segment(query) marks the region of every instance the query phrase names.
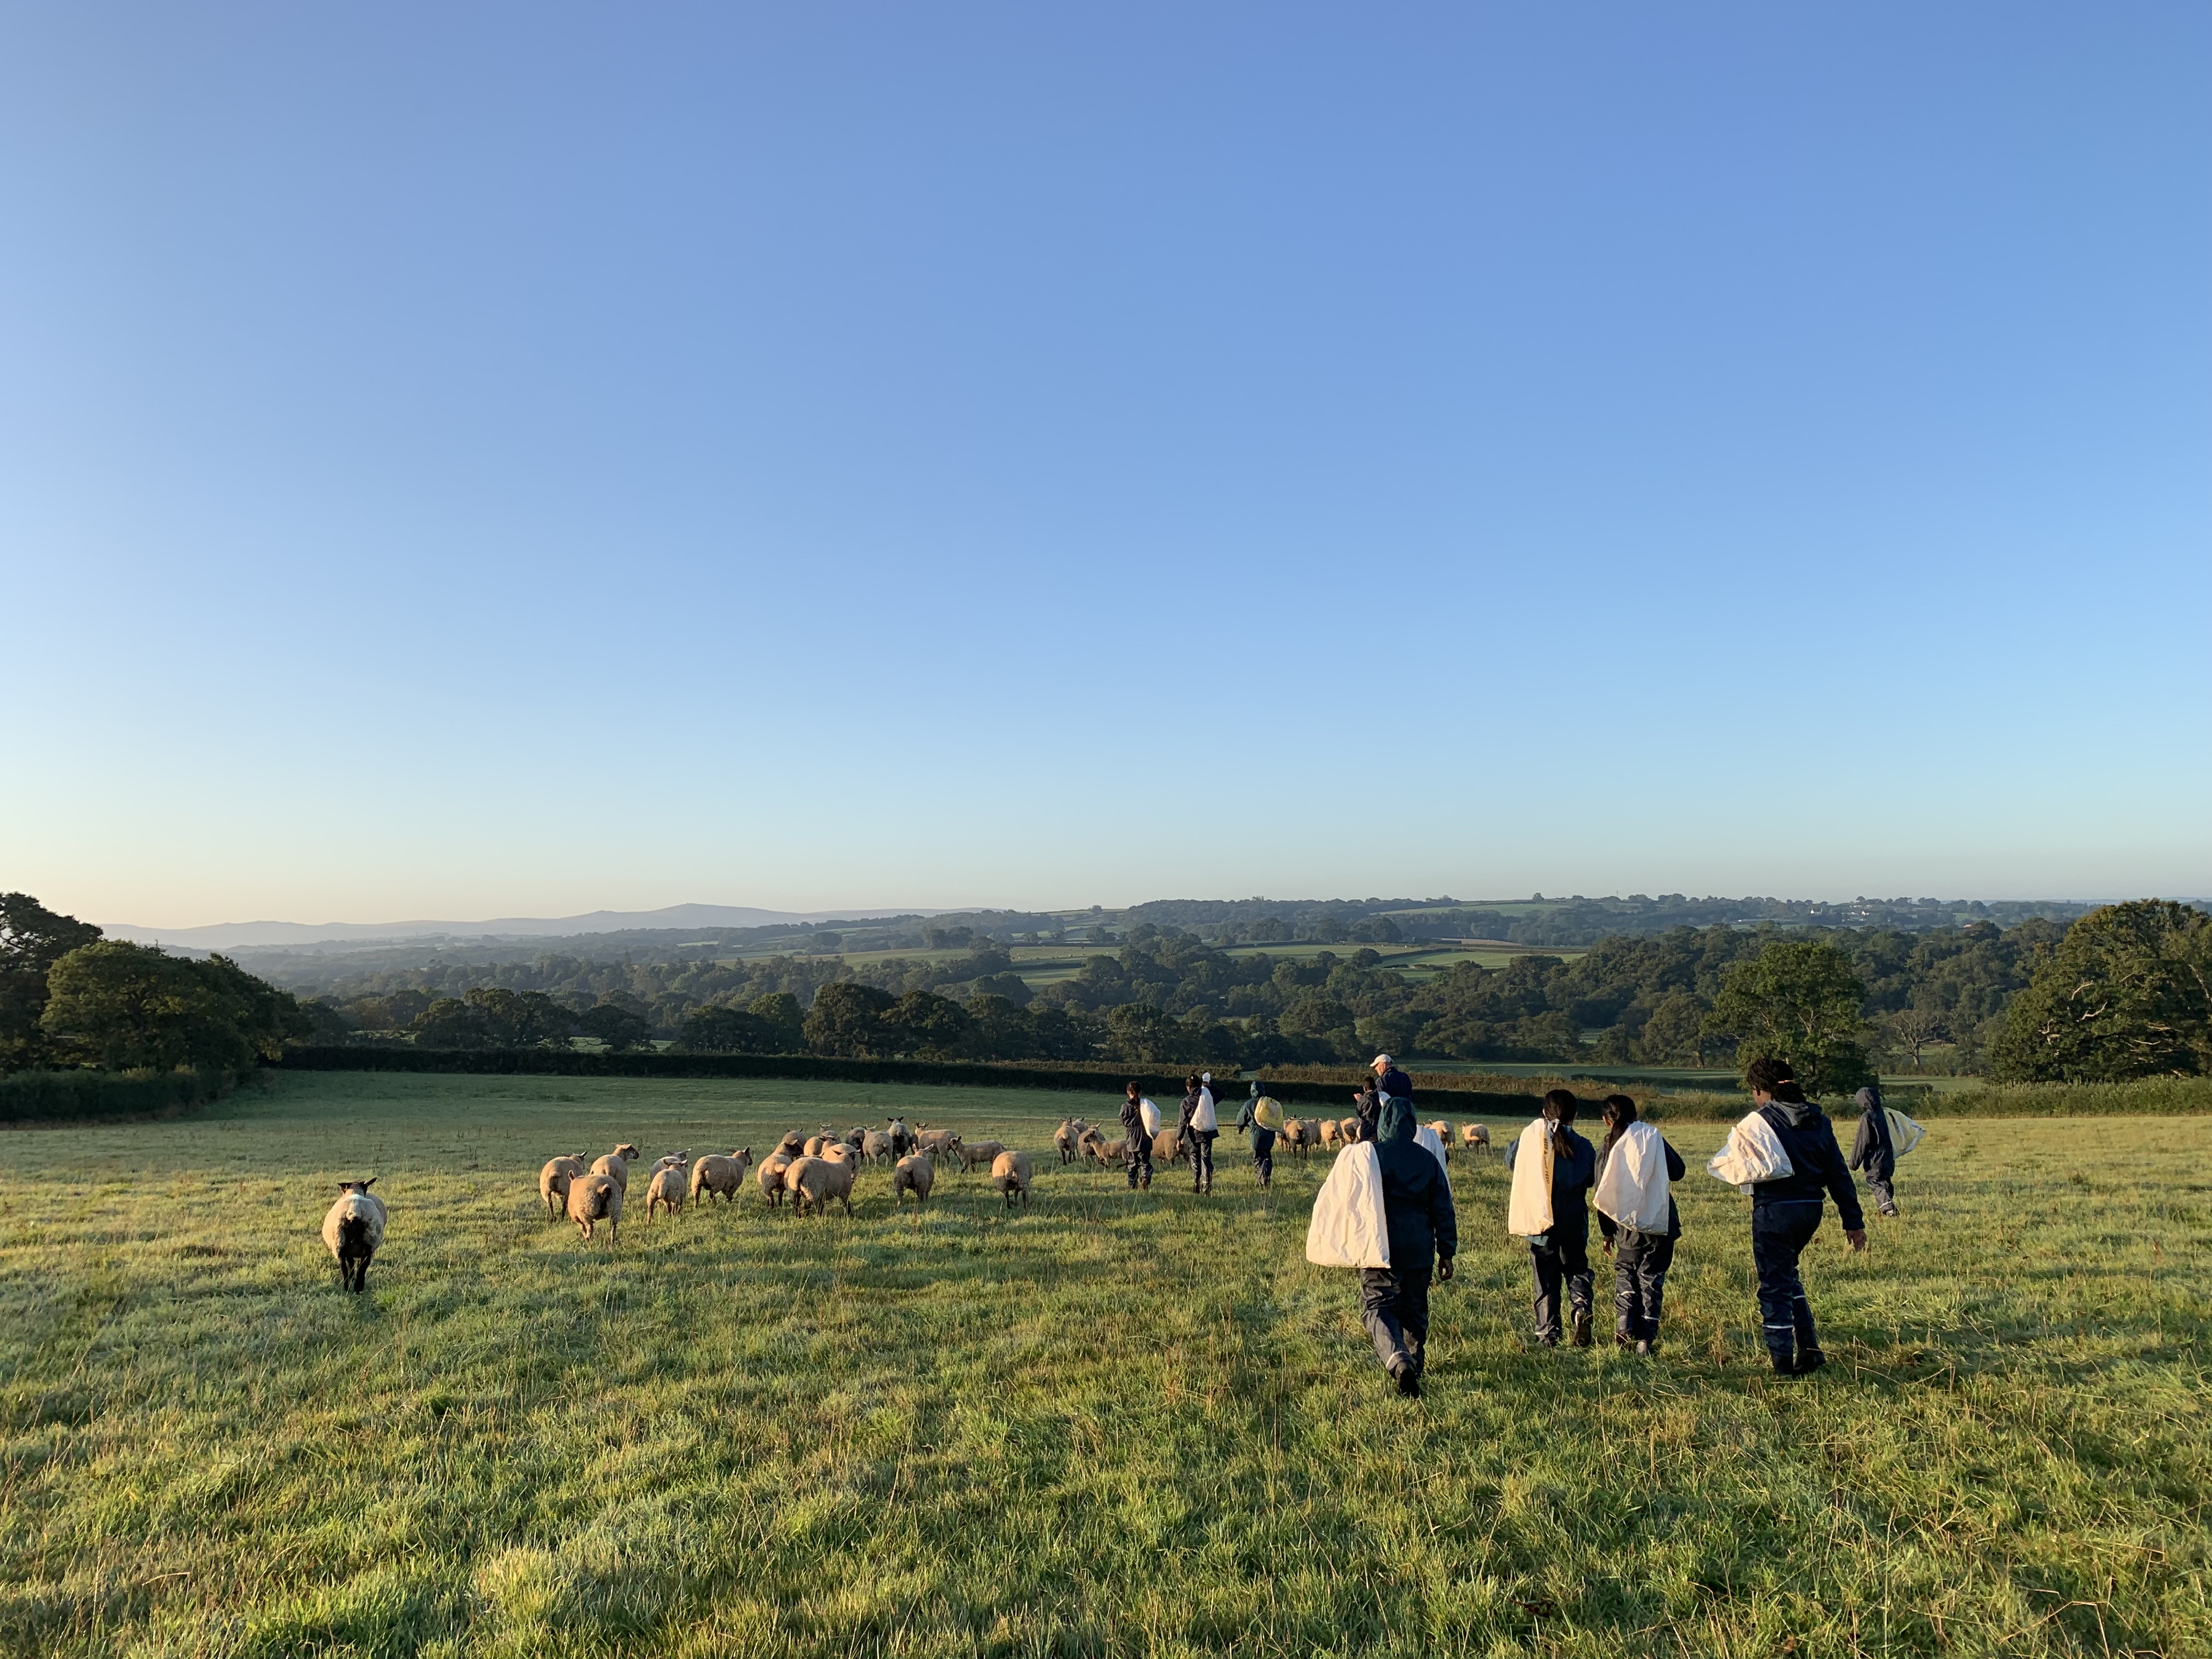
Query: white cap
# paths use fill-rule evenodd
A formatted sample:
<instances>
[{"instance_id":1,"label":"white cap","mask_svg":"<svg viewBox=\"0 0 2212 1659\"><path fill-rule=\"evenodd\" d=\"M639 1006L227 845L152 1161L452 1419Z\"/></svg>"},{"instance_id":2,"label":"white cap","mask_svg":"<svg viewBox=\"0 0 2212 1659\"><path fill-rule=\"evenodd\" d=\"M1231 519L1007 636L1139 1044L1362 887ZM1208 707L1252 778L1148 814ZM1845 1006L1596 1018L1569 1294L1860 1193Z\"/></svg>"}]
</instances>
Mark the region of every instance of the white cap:
<instances>
[{"instance_id":1,"label":"white cap","mask_svg":"<svg viewBox=\"0 0 2212 1659\"><path fill-rule=\"evenodd\" d=\"M1370 1069L1395 1065L1392 1056L1386 1052L1377 1054L1370 1064Z\"/></svg>"},{"instance_id":2,"label":"white cap","mask_svg":"<svg viewBox=\"0 0 2212 1659\"><path fill-rule=\"evenodd\" d=\"M1201 1082L1206 1084L1210 1084L1211 1080L1211 1075L1210 1071L1202 1073L1201 1077Z\"/></svg>"}]
</instances>

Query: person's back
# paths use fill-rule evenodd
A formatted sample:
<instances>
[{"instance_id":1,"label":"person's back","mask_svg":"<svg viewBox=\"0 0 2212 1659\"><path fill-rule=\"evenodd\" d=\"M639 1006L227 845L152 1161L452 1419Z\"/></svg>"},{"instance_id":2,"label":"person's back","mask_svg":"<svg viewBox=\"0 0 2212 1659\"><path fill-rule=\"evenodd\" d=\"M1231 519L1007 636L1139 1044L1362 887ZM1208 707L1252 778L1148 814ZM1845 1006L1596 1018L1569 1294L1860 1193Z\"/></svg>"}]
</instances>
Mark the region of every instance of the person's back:
<instances>
[{"instance_id":1,"label":"person's back","mask_svg":"<svg viewBox=\"0 0 2212 1659\"><path fill-rule=\"evenodd\" d=\"M1878 1089L1865 1086L1858 1091L1855 1099L1862 1112L1848 1165L1850 1169L1863 1171L1883 1216L1894 1217L1898 1214L1893 1186L1896 1155L1887 1114Z\"/></svg>"},{"instance_id":2,"label":"person's back","mask_svg":"<svg viewBox=\"0 0 2212 1659\"><path fill-rule=\"evenodd\" d=\"M1553 1158L1549 1194L1553 1223L1546 1233L1528 1237L1534 1290L1534 1339L1540 1346L1555 1347L1562 1334L1560 1302L1563 1288L1572 1311L1573 1341L1580 1347L1592 1343L1593 1276L1588 1261L1589 1193L1596 1174L1595 1147L1571 1128L1579 1104L1571 1091L1561 1089L1547 1092L1542 1110ZM1507 1170L1517 1167L1518 1140L1506 1148Z\"/></svg>"},{"instance_id":3,"label":"person's back","mask_svg":"<svg viewBox=\"0 0 2212 1659\"><path fill-rule=\"evenodd\" d=\"M1788 1101L1777 1097L1756 1109L1774 1132L1791 1164L1793 1173L1778 1180L1754 1183L1753 1204L1802 1201L1818 1202L1832 1194L1849 1229L1859 1227L1861 1218L1856 1194L1831 1122L1816 1103Z\"/></svg>"},{"instance_id":4,"label":"person's back","mask_svg":"<svg viewBox=\"0 0 2212 1659\"><path fill-rule=\"evenodd\" d=\"M1379 1139L1375 1146L1380 1168L1392 1262L1426 1263L1431 1256L1456 1255L1455 1209L1443 1171L1432 1153L1417 1141Z\"/></svg>"},{"instance_id":5,"label":"person's back","mask_svg":"<svg viewBox=\"0 0 2212 1659\"><path fill-rule=\"evenodd\" d=\"M1450 1279L1457 1246L1455 1208L1439 1162L1417 1139L1410 1105L1393 1099L1383 1108L1375 1143L1389 1247L1390 1267L1361 1269L1362 1318L1385 1368L1406 1395L1418 1396L1425 1361L1429 1289L1432 1275Z\"/></svg>"},{"instance_id":6,"label":"person's back","mask_svg":"<svg viewBox=\"0 0 2212 1659\"><path fill-rule=\"evenodd\" d=\"M1825 1198L1833 1196L1851 1249L1864 1249L1863 1218L1853 1182L1826 1115L1806 1098L1787 1061L1762 1056L1746 1068L1746 1081L1753 1096L1757 1115L1772 1132L1792 1165L1790 1176L1752 1185L1752 1241L1764 1337L1776 1374L1787 1376L1808 1376L1826 1364L1800 1273L1800 1256L1822 1224Z\"/></svg>"}]
</instances>

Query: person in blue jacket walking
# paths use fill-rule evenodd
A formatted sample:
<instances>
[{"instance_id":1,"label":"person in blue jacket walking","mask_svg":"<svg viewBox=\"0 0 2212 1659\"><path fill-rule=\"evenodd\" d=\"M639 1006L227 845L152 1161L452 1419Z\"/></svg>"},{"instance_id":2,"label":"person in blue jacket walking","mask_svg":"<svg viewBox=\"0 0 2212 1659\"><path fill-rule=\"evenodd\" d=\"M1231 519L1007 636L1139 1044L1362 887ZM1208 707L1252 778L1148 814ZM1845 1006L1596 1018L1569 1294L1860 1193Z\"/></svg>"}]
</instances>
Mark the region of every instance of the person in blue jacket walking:
<instances>
[{"instance_id":1,"label":"person in blue jacket walking","mask_svg":"<svg viewBox=\"0 0 2212 1659\"><path fill-rule=\"evenodd\" d=\"M1864 1220L1854 1183L1830 1121L1818 1105L1808 1101L1787 1060L1764 1058L1753 1060L1745 1075L1759 1115L1774 1132L1792 1166L1790 1176L1753 1185L1752 1237L1764 1339L1778 1376L1808 1376L1826 1364L1804 1289L1799 1265L1802 1251L1815 1235L1824 1218L1824 1198L1833 1197L1851 1251L1865 1249Z\"/></svg>"},{"instance_id":2,"label":"person in blue jacket walking","mask_svg":"<svg viewBox=\"0 0 2212 1659\"><path fill-rule=\"evenodd\" d=\"M1560 1296L1563 1282L1572 1310L1572 1344L1584 1348L1593 1345L1594 1278L1588 1257L1589 1224L1588 1195L1596 1176L1596 1149L1571 1127L1579 1110L1577 1097L1561 1088L1544 1096L1542 1119L1555 1123L1551 1190L1553 1226L1547 1233L1528 1240L1535 1291L1533 1300L1535 1341L1540 1347L1556 1348L1561 1337ZM1519 1148L1517 1140L1508 1145L1504 1159L1509 1173L1514 1169Z\"/></svg>"}]
</instances>

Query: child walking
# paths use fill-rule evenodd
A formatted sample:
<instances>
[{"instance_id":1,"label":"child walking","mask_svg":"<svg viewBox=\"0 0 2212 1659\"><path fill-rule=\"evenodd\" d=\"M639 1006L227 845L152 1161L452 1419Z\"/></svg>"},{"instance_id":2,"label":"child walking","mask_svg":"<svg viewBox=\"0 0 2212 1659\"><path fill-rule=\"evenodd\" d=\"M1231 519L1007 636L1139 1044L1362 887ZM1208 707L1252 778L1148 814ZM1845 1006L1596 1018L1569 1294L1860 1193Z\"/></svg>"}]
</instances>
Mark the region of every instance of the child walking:
<instances>
[{"instance_id":1,"label":"child walking","mask_svg":"<svg viewBox=\"0 0 2212 1659\"><path fill-rule=\"evenodd\" d=\"M1899 1216L1893 1188L1896 1153L1887 1114L1877 1087L1859 1088L1854 1099L1863 1112L1849 1161L1850 1169L1863 1171L1881 1214L1887 1218Z\"/></svg>"},{"instance_id":2,"label":"child walking","mask_svg":"<svg viewBox=\"0 0 2212 1659\"><path fill-rule=\"evenodd\" d=\"M1666 1280L1681 1229L1670 1185L1686 1173L1683 1159L1651 1124L1641 1121L1633 1100L1615 1093L1603 1102L1601 1113L1607 1131L1599 1151L1595 1201L1606 1251L1613 1257L1615 1279L1616 1343L1647 1358L1656 1351Z\"/></svg>"},{"instance_id":3,"label":"child walking","mask_svg":"<svg viewBox=\"0 0 2212 1659\"><path fill-rule=\"evenodd\" d=\"M1563 1282L1572 1310L1573 1346L1592 1346L1593 1278L1587 1255L1589 1221L1587 1197L1595 1173L1595 1148L1571 1128L1579 1107L1576 1095L1561 1088L1545 1095L1541 1117L1506 1149L1506 1166L1514 1174L1513 1212L1528 1218L1509 1225L1529 1243L1534 1282L1534 1340L1541 1348L1557 1347L1562 1335L1560 1296Z\"/></svg>"}]
</instances>

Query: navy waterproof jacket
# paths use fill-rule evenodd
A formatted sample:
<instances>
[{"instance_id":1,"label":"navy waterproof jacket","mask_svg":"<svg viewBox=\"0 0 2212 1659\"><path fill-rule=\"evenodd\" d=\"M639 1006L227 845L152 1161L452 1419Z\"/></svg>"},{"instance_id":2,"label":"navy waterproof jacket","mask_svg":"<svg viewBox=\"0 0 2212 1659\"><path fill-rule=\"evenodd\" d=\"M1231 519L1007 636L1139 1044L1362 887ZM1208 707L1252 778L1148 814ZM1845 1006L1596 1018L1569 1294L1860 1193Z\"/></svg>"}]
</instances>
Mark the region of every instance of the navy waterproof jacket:
<instances>
[{"instance_id":1,"label":"navy waterproof jacket","mask_svg":"<svg viewBox=\"0 0 2212 1659\"><path fill-rule=\"evenodd\" d=\"M1378 1091L1381 1095L1405 1099L1410 1103L1413 1098L1413 1090L1409 1077L1400 1069L1394 1066L1385 1069L1380 1075L1378 1080Z\"/></svg>"},{"instance_id":2,"label":"navy waterproof jacket","mask_svg":"<svg viewBox=\"0 0 2212 1659\"><path fill-rule=\"evenodd\" d=\"M1554 1224L1541 1241L1553 1243L1565 1237L1587 1241L1589 1224L1588 1195L1597 1176L1595 1147L1568 1126L1562 1125L1554 1138L1551 1198ZM1504 1163L1509 1172L1514 1169L1518 1150L1517 1138L1507 1143Z\"/></svg>"},{"instance_id":3,"label":"navy waterproof jacket","mask_svg":"<svg viewBox=\"0 0 2212 1659\"><path fill-rule=\"evenodd\" d=\"M1824 1196L1832 1196L1845 1230L1863 1231L1863 1217L1856 1191L1829 1120L1816 1104L1774 1101L1758 1108L1759 1113L1771 1126L1791 1164L1793 1174L1783 1179L1756 1183L1753 1189L1753 1207L1777 1203L1820 1201Z\"/></svg>"},{"instance_id":4,"label":"navy waterproof jacket","mask_svg":"<svg viewBox=\"0 0 2212 1659\"><path fill-rule=\"evenodd\" d=\"M1863 1110L1849 1164L1852 1170L1863 1170L1871 1180L1889 1181L1894 1174L1895 1155L1886 1111L1875 1091L1862 1088L1856 1097Z\"/></svg>"},{"instance_id":5,"label":"navy waterproof jacket","mask_svg":"<svg viewBox=\"0 0 2212 1659\"><path fill-rule=\"evenodd\" d=\"M1386 1106L1376 1148L1379 1164L1393 1273L1424 1277L1431 1272L1432 1255L1455 1256L1457 1245L1455 1209L1443 1170L1435 1155L1414 1139L1410 1106ZM1402 1127L1402 1138L1393 1134Z\"/></svg>"}]
</instances>

